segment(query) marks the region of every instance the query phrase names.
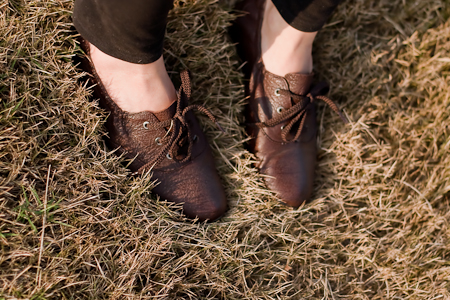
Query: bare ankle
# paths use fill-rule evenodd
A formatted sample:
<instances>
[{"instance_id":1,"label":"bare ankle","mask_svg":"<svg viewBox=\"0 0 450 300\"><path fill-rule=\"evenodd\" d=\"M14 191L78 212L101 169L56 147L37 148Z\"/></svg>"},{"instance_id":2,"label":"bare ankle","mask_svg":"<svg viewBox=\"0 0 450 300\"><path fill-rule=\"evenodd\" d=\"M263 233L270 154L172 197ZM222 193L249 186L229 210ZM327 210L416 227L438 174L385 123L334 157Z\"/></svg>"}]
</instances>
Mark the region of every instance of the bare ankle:
<instances>
[{"instance_id":1,"label":"bare ankle","mask_svg":"<svg viewBox=\"0 0 450 300\"><path fill-rule=\"evenodd\" d=\"M110 56L102 52L91 44L91 58L98 74L112 100L123 110L132 113L144 111L158 112L167 109L176 99L176 91L166 71L163 58L161 57L155 62L148 64L133 64Z\"/></svg>"},{"instance_id":2,"label":"bare ankle","mask_svg":"<svg viewBox=\"0 0 450 300\"><path fill-rule=\"evenodd\" d=\"M312 72L312 45L317 32L303 32L296 29L287 24L271 1L267 1L261 32L262 36L261 41L262 58L264 62L266 69L271 72L278 75L283 76L288 73L308 73Z\"/></svg>"}]
</instances>

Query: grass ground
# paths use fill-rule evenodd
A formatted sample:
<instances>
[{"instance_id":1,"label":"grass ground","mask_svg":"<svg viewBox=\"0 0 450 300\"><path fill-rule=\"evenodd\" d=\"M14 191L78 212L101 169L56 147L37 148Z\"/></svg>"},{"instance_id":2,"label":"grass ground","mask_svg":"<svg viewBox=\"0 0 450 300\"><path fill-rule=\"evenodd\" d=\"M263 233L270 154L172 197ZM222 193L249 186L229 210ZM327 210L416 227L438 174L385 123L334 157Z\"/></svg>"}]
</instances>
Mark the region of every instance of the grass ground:
<instances>
[{"instance_id":1,"label":"grass ground","mask_svg":"<svg viewBox=\"0 0 450 300\"><path fill-rule=\"evenodd\" d=\"M351 121L351 125L344 126L335 115L322 106L318 116L320 124L318 173L313 201L297 210L281 206L263 184L252 164L255 158L244 149L245 136L240 125L244 101L240 64L226 35L226 27L232 19L225 4L220 5L214 0L178 2L170 17L165 54L172 77L177 82L177 72L186 67L192 71L195 102L208 105L219 117L228 134L222 135L209 120L201 118L211 143L230 202L230 210L224 218L212 224L198 224L186 219L170 204L159 200L151 193L152 179L148 177L130 178L120 159L106 148L102 140L105 116L89 98L89 90L78 80L83 74L72 65L72 57L80 52L71 29L72 0L2 0L0 8L0 299L446 299L450 299L450 156L450 3L445 0L415 1L385 0L375 1L349 0L344 2L318 37L314 54L317 77L329 81L332 88L330 97L338 101Z\"/></svg>"}]
</instances>

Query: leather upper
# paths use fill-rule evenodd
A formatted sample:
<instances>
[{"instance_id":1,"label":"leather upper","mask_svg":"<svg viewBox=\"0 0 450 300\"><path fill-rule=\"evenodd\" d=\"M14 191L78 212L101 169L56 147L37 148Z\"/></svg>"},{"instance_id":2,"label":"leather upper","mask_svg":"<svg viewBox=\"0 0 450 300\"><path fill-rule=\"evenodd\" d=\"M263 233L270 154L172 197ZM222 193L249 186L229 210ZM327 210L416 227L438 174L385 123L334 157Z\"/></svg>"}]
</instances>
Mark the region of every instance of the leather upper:
<instances>
[{"instance_id":1,"label":"leather upper","mask_svg":"<svg viewBox=\"0 0 450 300\"><path fill-rule=\"evenodd\" d=\"M282 140L282 128L286 127L290 119L271 127L260 127L255 124L267 121L283 111L292 107L294 103L290 97L274 93L279 89L284 89L304 95L309 91L312 80L312 75L294 74L284 77L278 76L265 70L261 62L255 65L249 90L251 91L248 107L246 113L247 132L252 138L250 145L251 149L260 160L259 167L261 174L266 175L265 182L270 189L276 192L282 201L291 206L297 207L310 198L313 191L317 152L316 145L316 135L317 129L315 103L305 104L304 115L304 124L299 139L286 142ZM292 139L299 125L297 121L288 134L288 138Z\"/></svg>"},{"instance_id":2,"label":"leather upper","mask_svg":"<svg viewBox=\"0 0 450 300\"><path fill-rule=\"evenodd\" d=\"M316 145L316 109L314 103L305 101L303 109L303 117L299 119L304 122L299 138L295 141L283 142L282 131L293 118L288 118L283 122L270 127L261 125L276 117L296 104L288 94L280 94L281 89L300 96L306 96L310 90L313 76L312 74L288 74L284 77L273 74L266 70L261 59L261 40L260 35L265 4L265 0L243 0L236 9L244 11L245 15L236 19L230 32L232 37L237 44L238 53L246 63L244 70L249 82L246 88L246 94L250 97L245 111L247 133L252 137L249 143L249 148L259 159L258 167L263 175L268 188L276 192L282 202L294 207L299 206L312 195L317 152ZM286 133L286 139L291 140L294 136L299 124L294 124L291 131Z\"/></svg>"}]
</instances>

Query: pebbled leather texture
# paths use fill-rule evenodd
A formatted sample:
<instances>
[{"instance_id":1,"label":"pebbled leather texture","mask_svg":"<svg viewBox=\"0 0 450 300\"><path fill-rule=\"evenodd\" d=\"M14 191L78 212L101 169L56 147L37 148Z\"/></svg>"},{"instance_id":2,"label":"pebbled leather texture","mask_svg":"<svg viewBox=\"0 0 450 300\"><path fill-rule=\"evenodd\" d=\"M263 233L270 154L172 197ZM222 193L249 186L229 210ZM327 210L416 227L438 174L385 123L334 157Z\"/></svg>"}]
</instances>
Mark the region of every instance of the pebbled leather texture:
<instances>
[{"instance_id":1,"label":"pebbled leather texture","mask_svg":"<svg viewBox=\"0 0 450 300\"><path fill-rule=\"evenodd\" d=\"M159 183L152 191L164 199L177 203L183 203L183 210L185 215L191 218L197 218L201 221L207 220L212 221L217 219L227 211L227 200L219 177L216 171L212 154L205 136L193 112L189 110L185 115L184 120L187 124L184 130L190 133L183 132L184 141L190 138L192 146L188 161L182 162L186 155L187 142L175 145L176 152L173 156L164 154L164 158L155 164L153 163L169 141L168 136L174 128L168 125L164 127L158 128L158 123L174 121L177 125L175 118L177 107L176 101L166 110L156 113L145 111L137 113L128 113L119 108L109 96L99 77L90 59L88 42L81 39L81 46L86 55L81 62L81 68L91 75L89 80L94 84L94 97L99 99L101 107L110 112L106 122L106 127L109 134L107 141L110 147L126 157L133 160L129 167L134 174L141 174L150 170ZM187 106L187 98L184 93L180 97L181 110Z\"/></svg>"},{"instance_id":2,"label":"pebbled leather texture","mask_svg":"<svg viewBox=\"0 0 450 300\"><path fill-rule=\"evenodd\" d=\"M282 107L282 111L291 108L293 104L289 97L275 95L275 90L282 88L292 91L294 86L309 86L312 80L312 75L294 74L299 76L280 77L265 70L263 64L260 62L255 65L249 90L251 91L246 113L246 131L252 138L249 149L258 157L260 173L265 175L265 181L268 188L276 192L282 202L290 206L297 207L310 198L313 191L317 152L316 145L316 135L317 129L315 104L310 102L305 109L304 126L298 140L289 142L283 142L281 133L283 127L287 126L289 120L274 126L261 128L254 123L264 122L279 114L278 109ZM294 136L291 130L288 135L290 139ZM300 125L296 124L294 130Z\"/></svg>"},{"instance_id":3,"label":"pebbled leather texture","mask_svg":"<svg viewBox=\"0 0 450 300\"><path fill-rule=\"evenodd\" d=\"M316 139L317 128L316 119L316 108L313 102L306 102L302 109L304 122L300 135L297 140L292 140L299 125L300 121L294 124L291 130L287 134L288 142L282 140L282 130L292 118L273 126L261 126L261 123L266 122L292 107L295 103L289 95L279 93L280 90L285 90L292 94L298 95L305 98L310 91L313 79L313 74L304 74L294 73L288 74L284 77L278 76L266 70L261 59L260 43L260 35L265 4L265 0L243 0L235 9L244 11L245 15L236 19L229 34L237 44L238 53L246 63L244 72L250 80L245 92L249 98L245 113L246 121L246 131L252 138L249 143L249 150L253 152L259 160L258 168L263 175L268 188L276 192L282 202L293 207L297 207L310 198L312 193L315 174L317 152Z\"/></svg>"}]
</instances>

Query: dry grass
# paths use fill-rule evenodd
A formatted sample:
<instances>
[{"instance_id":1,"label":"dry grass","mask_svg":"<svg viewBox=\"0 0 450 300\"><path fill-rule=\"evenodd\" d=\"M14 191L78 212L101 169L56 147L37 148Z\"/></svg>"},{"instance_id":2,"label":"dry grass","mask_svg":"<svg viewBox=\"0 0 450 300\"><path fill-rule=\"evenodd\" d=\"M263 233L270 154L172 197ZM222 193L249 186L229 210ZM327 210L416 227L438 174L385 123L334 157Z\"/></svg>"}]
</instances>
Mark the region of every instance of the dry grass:
<instances>
[{"instance_id":1,"label":"dry grass","mask_svg":"<svg viewBox=\"0 0 450 300\"><path fill-rule=\"evenodd\" d=\"M281 206L263 185L252 164L255 158L244 149L245 136L239 124L243 102L242 81L233 47L226 39L226 28L232 17L215 0L199 0L180 5L171 13L165 55L174 80L178 80L175 72L187 67L193 72L194 100L213 109L229 134L222 136L207 119L201 119L210 139L230 201L230 211L223 220L210 224L198 224L186 219L169 204L151 194L152 179L148 177L131 179L117 157L106 149L102 141L104 114L88 99L89 91L78 80L83 74L72 65L71 58L80 52L71 30L72 0L12 0L0 2L0 289L0 299L398 299L450 299L450 20L450 3L445 0L417 1L384 0L378 1L353 0L344 2L317 40L315 54L316 73L332 85L331 97L339 101L352 122L346 127L328 109L320 110L319 165L314 201L297 210Z\"/></svg>"}]
</instances>

